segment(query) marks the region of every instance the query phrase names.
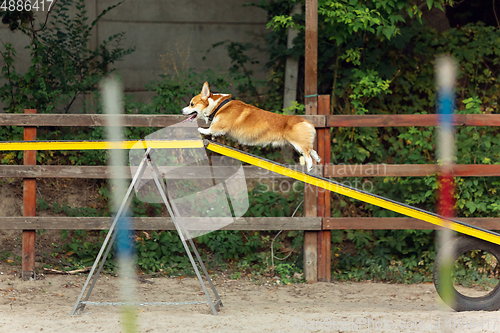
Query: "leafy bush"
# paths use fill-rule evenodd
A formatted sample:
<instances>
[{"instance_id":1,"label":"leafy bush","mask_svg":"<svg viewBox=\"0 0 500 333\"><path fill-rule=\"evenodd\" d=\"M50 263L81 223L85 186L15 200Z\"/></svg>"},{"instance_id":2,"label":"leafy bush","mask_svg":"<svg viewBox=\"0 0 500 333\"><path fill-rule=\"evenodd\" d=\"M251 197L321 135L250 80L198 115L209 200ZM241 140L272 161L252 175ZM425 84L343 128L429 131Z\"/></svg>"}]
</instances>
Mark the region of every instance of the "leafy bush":
<instances>
[{"instance_id":1,"label":"leafy bush","mask_svg":"<svg viewBox=\"0 0 500 333\"><path fill-rule=\"evenodd\" d=\"M492 254L478 250L474 250L462 255L458 259L455 263L452 273L454 283L469 287L479 286L485 290L488 290L495 287L498 282L499 272L498 262Z\"/></svg>"},{"instance_id":2,"label":"leafy bush","mask_svg":"<svg viewBox=\"0 0 500 333\"><path fill-rule=\"evenodd\" d=\"M302 212L301 200L303 200L303 184L301 184L294 189L292 184L289 188L293 189L286 196L281 193L271 185L259 183L249 192L249 208L244 217L257 217L261 216L270 217L279 217L292 216L295 208L300 215Z\"/></svg>"},{"instance_id":3,"label":"leafy bush","mask_svg":"<svg viewBox=\"0 0 500 333\"><path fill-rule=\"evenodd\" d=\"M499 83L498 50L494 41L500 38L499 29L481 24L472 24L440 34L419 24L420 10L412 2L403 0L375 2L329 1L319 2L318 75L318 90L320 94L331 94L332 113L345 114L417 114L434 113L435 101L434 62L437 54L452 54L460 64L460 70L457 91L457 112L463 114L498 113ZM354 279L375 278L411 282L429 278L434 254L434 232L419 230L348 230L333 232L332 239L336 249L336 273L339 278ZM332 163L337 164L377 163L414 164L435 163L436 127L411 127L407 128L332 128ZM273 79L280 78L287 56L304 57L304 13L291 17L289 13L296 1L274 1L258 5L268 11L269 27L273 27L268 36L271 59L268 66L273 69ZM497 198L498 177L457 177L457 216L493 217L499 216ZM432 211L435 211L436 176L424 177L392 177L371 179L374 193ZM498 163L500 155L499 129L488 127L457 127L457 164L483 164ZM397 214L369 205L333 195L332 216L362 216L393 217ZM289 26L300 30L293 49L286 49L286 30ZM275 89L283 90L283 80L277 79ZM430 1L425 4L440 6L444 1ZM298 100L303 101L301 88L299 83ZM408 24L412 17L417 19Z\"/></svg>"}]
</instances>

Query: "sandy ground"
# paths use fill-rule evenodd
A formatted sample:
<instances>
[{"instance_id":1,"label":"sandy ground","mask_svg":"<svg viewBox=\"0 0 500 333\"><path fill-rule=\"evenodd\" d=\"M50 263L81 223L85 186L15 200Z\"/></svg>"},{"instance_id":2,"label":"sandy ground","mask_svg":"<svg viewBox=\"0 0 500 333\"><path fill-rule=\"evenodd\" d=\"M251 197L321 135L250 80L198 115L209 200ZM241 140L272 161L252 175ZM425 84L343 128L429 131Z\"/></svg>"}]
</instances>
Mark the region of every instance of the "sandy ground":
<instances>
[{"instance_id":1,"label":"sandy ground","mask_svg":"<svg viewBox=\"0 0 500 333\"><path fill-rule=\"evenodd\" d=\"M326 283L283 285L257 285L249 281L231 281L220 277L214 281L224 304L218 316L212 314L207 304L174 306L139 307L135 312L137 332L359 332L500 332L500 312L452 312L441 304L432 284L403 285L376 283ZM41 276L39 280L27 282L21 280L15 267L0 263L0 332L125 332L122 326L123 316L119 307L88 305L82 315L70 317L70 313L85 281L86 276L49 275ZM197 280L190 278L152 278L144 282L137 282L137 299L144 302L175 301L202 301L206 299ZM120 301L120 280L114 277L101 276L91 297L90 301Z\"/></svg>"}]
</instances>

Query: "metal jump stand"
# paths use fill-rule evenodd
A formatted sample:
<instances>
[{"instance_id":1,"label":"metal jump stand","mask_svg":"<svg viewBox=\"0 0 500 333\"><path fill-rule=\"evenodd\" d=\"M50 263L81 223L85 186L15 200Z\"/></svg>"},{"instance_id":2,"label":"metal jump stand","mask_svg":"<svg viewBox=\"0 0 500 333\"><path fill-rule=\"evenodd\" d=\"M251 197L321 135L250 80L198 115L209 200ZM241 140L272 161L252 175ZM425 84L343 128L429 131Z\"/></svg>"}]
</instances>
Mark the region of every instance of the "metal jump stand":
<instances>
[{"instance_id":1,"label":"metal jump stand","mask_svg":"<svg viewBox=\"0 0 500 333\"><path fill-rule=\"evenodd\" d=\"M122 305L149 306L172 305L202 304L208 303L214 315L217 315L219 307L223 306L222 302L204 265L192 239L188 238L189 243L206 278L215 297L215 303L210 296L184 236L188 234L187 230L177 209L170 195L167 191L160 172L156 165L151 159L152 148L147 148L145 153L128 189L101 248L79 296L71 313L72 316L80 314L84 310L86 305ZM132 197L131 195L135 185L143 176L147 167L150 170L154 181L163 201L166 206L196 274L206 296L208 301L190 302L143 302L135 303L113 302L92 302L88 301L111 248L116 238L117 234L115 229L121 226L119 222L124 212L129 205ZM86 294L85 293L91 280L93 280Z\"/></svg>"}]
</instances>

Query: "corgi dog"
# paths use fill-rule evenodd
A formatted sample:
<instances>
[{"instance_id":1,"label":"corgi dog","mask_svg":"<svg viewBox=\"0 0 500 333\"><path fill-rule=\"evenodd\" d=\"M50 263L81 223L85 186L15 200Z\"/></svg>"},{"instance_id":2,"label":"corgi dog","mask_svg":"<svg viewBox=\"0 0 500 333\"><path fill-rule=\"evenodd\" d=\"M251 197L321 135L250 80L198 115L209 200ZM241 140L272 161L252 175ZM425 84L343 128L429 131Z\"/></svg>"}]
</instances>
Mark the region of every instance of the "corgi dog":
<instances>
[{"instance_id":1,"label":"corgi dog","mask_svg":"<svg viewBox=\"0 0 500 333\"><path fill-rule=\"evenodd\" d=\"M198 128L199 133L206 135L217 136L226 135L244 145L257 146L271 145L277 147L289 144L300 154L304 156L308 172L312 169L312 158L318 163L322 161L313 147L316 131L312 124L299 116L291 115L282 115L263 110L236 100L232 100L230 94L211 93L209 84L205 82L200 94L192 98L188 106L182 109L182 114L189 116L185 121L192 121L198 118L212 123L208 129Z\"/></svg>"}]
</instances>

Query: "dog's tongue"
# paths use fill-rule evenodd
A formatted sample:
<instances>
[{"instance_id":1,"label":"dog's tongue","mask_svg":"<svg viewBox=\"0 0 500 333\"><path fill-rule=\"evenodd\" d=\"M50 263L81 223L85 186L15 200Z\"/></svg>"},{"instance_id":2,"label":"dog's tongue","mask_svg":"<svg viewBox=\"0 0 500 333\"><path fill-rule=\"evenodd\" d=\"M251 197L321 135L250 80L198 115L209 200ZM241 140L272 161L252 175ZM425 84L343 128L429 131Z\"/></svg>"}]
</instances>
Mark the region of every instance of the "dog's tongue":
<instances>
[{"instance_id":1,"label":"dog's tongue","mask_svg":"<svg viewBox=\"0 0 500 333\"><path fill-rule=\"evenodd\" d=\"M195 112L194 114L190 116L184 120L183 119L182 123L188 121L192 121L197 115Z\"/></svg>"}]
</instances>

